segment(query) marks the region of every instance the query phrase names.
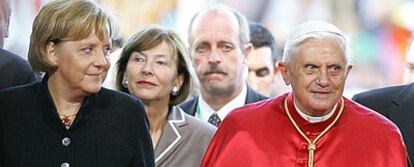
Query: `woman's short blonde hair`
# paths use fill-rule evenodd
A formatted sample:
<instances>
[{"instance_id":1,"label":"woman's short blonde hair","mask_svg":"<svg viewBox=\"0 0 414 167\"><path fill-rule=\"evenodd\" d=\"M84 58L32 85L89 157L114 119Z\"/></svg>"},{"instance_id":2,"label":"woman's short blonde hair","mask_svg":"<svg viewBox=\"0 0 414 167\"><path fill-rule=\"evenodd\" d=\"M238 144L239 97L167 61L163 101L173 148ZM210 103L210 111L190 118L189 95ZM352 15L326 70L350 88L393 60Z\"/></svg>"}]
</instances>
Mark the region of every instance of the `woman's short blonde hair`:
<instances>
[{"instance_id":1,"label":"woman's short blonde hair","mask_svg":"<svg viewBox=\"0 0 414 167\"><path fill-rule=\"evenodd\" d=\"M118 32L118 26L112 14L102 8L92 0L53 0L42 6L33 23L32 33L30 39L30 45L28 58L34 70L39 73L53 73L57 67L53 65L47 57L46 47L51 42L57 43L63 40L69 40L74 41L83 39L89 36L92 31L95 31L99 39L103 40L104 36L108 34L110 38L114 37ZM109 33L107 31L109 27Z\"/></svg>"},{"instance_id":2,"label":"woman's short blonde hair","mask_svg":"<svg viewBox=\"0 0 414 167\"><path fill-rule=\"evenodd\" d=\"M179 104L185 100L189 95L192 90L193 84L193 79L192 79L195 75L194 69L192 67L190 58L187 49L182 41L179 37L177 33L170 29L161 26L155 25L150 25L143 28L129 38L124 45L121 54L120 58L117 63L116 84L115 82L116 89L124 92L129 93L128 89L122 86L123 79L129 59L131 55L134 51L140 52L148 50L153 48L165 41L172 49L174 56L177 56L177 75L183 75L184 81L177 95L170 95L170 101L169 105L171 106Z\"/></svg>"}]
</instances>

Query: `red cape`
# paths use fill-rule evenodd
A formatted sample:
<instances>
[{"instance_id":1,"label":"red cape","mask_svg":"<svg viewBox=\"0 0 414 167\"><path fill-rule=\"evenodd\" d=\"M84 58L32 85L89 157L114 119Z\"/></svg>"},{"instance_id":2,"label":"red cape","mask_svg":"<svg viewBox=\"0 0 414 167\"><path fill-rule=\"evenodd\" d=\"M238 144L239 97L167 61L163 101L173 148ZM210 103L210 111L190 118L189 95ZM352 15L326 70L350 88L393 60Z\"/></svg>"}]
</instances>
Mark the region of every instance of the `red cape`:
<instances>
[{"instance_id":1,"label":"red cape","mask_svg":"<svg viewBox=\"0 0 414 167\"><path fill-rule=\"evenodd\" d=\"M244 106L235 110L228 115L219 128L212 140L203 159L201 167L262 167L277 166L286 167L307 166L308 157L307 142L296 130L287 116L283 104L284 98L289 98L288 105L291 115L305 134L309 137L313 139L330 123L331 123L338 113L339 107L333 116L327 120L319 123L310 123L303 119L296 111L292 101L291 95L286 94L276 98ZM345 107L341 116L334 126L321 138L317 142L317 147L315 154L314 167L347 167L351 166L364 167L408 167L407 152L400 133L397 127L387 119L373 111L344 98Z\"/></svg>"}]
</instances>

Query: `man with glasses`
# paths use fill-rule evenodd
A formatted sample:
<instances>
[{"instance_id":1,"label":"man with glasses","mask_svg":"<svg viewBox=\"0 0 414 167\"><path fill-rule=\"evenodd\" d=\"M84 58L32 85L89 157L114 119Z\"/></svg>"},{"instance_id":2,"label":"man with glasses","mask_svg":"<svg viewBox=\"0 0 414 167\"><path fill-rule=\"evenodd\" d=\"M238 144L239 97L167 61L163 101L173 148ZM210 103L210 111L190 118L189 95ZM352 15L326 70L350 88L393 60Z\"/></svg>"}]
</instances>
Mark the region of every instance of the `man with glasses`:
<instances>
[{"instance_id":1,"label":"man with glasses","mask_svg":"<svg viewBox=\"0 0 414 167\"><path fill-rule=\"evenodd\" d=\"M253 46L252 50L247 56L247 64L249 72L247 78L248 85L254 90L264 95L269 96L275 96L276 92L274 84L276 77L278 73L277 68L277 61L279 61L280 54L278 52L276 46L276 42L274 38L269 30L263 26L259 24L254 22L249 22L250 36L250 41Z\"/></svg>"}]
</instances>

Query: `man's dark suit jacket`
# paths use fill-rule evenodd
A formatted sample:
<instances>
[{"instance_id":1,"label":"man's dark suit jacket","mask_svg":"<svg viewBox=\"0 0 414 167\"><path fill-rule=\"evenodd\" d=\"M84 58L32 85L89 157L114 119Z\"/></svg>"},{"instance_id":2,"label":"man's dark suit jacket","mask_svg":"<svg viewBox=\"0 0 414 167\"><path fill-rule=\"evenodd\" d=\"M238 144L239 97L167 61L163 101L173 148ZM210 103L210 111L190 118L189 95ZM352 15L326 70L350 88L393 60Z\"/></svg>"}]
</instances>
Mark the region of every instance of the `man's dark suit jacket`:
<instances>
[{"instance_id":1,"label":"man's dark suit jacket","mask_svg":"<svg viewBox=\"0 0 414 167\"><path fill-rule=\"evenodd\" d=\"M12 53L0 48L0 90L5 88L22 85L26 84L31 83L37 80L36 76L28 62L20 57Z\"/></svg>"},{"instance_id":2,"label":"man's dark suit jacket","mask_svg":"<svg viewBox=\"0 0 414 167\"><path fill-rule=\"evenodd\" d=\"M247 87L247 94L245 102L245 104L253 103L259 101L264 100L270 98L258 93L248 86ZM196 109L198 102L198 96L192 99L182 103L178 106L185 111L187 113L193 116L195 116Z\"/></svg>"},{"instance_id":3,"label":"man's dark suit jacket","mask_svg":"<svg viewBox=\"0 0 414 167\"><path fill-rule=\"evenodd\" d=\"M414 83L407 85L395 86L377 89L355 95L352 99L357 102L369 108L374 110L387 117L397 125L401 132L407 147L411 162L414 162ZM384 137L382 136L376 136L379 137Z\"/></svg>"}]
</instances>

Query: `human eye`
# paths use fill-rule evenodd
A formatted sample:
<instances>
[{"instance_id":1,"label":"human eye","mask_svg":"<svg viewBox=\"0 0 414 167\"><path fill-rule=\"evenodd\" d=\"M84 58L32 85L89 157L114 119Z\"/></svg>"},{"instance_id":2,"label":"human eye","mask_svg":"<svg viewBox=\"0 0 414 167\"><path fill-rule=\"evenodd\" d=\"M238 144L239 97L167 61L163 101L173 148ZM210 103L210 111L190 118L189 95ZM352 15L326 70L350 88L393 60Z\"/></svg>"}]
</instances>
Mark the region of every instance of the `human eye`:
<instances>
[{"instance_id":1,"label":"human eye","mask_svg":"<svg viewBox=\"0 0 414 167\"><path fill-rule=\"evenodd\" d=\"M103 55L104 53L105 57L108 57L111 53L111 48L109 47L105 47L103 50Z\"/></svg>"},{"instance_id":2,"label":"human eye","mask_svg":"<svg viewBox=\"0 0 414 167\"><path fill-rule=\"evenodd\" d=\"M158 65L160 65L165 66L169 64L165 61L161 60L157 60L156 63Z\"/></svg>"},{"instance_id":3,"label":"human eye","mask_svg":"<svg viewBox=\"0 0 414 167\"><path fill-rule=\"evenodd\" d=\"M313 71L317 69L318 67L316 65L312 64L305 64L304 66L306 70L311 71Z\"/></svg>"},{"instance_id":4,"label":"human eye","mask_svg":"<svg viewBox=\"0 0 414 167\"><path fill-rule=\"evenodd\" d=\"M93 48L91 47L85 47L81 49L81 52L86 55L92 55L93 53Z\"/></svg>"},{"instance_id":5,"label":"human eye","mask_svg":"<svg viewBox=\"0 0 414 167\"><path fill-rule=\"evenodd\" d=\"M221 47L224 52L229 52L233 50L234 46L232 44L226 43L227 44L223 44L222 47Z\"/></svg>"},{"instance_id":6,"label":"human eye","mask_svg":"<svg viewBox=\"0 0 414 167\"><path fill-rule=\"evenodd\" d=\"M144 56L140 55L136 55L134 59L134 61L139 62L145 62L146 61Z\"/></svg>"},{"instance_id":7,"label":"human eye","mask_svg":"<svg viewBox=\"0 0 414 167\"><path fill-rule=\"evenodd\" d=\"M329 65L328 67L328 71L334 73L340 72L339 71L343 68L341 66L337 64L332 64L334 65Z\"/></svg>"},{"instance_id":8,"label":"human eye","mask_svg":"<svg viewBox=\"0 0 414 167\"><path fill-rule=\"evenodd\" d=\"M208 49L208 45L203 43L203 44L198 45L195 50L197 53L203 53L207 51Z\"/></svg>"},{"instance_id":9,"label":"human eye","mask_svg":"<svg viewBox=\"0 0 414 167\"><path fill-rule=\"evenodd\" d=\"M307 74L312 74L316 73L319 69L319 66L318 66L314 64L305 64L304 67L304 72Z\"/></svg>"},{"instance_id":10,"label":"human eye","mask_svg":"<svg viewBox=\"0 0 414 167\"><path fill-rule=\"evenodd\" d=\"M269 75L270 71L269 68L265 67L259 69L255 72L258 77L264 77L268 75Z\"/></svg>"}]
</instances>

